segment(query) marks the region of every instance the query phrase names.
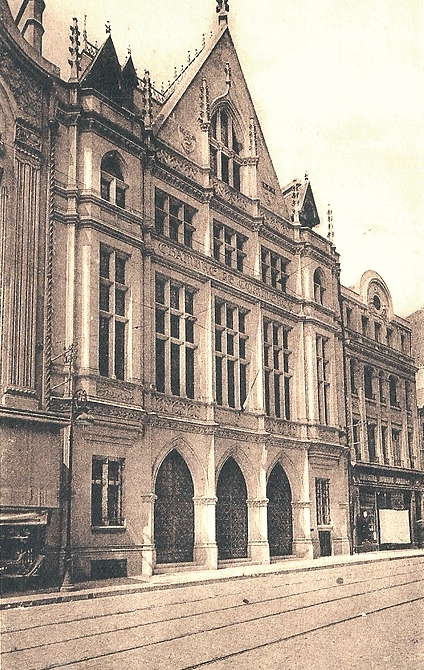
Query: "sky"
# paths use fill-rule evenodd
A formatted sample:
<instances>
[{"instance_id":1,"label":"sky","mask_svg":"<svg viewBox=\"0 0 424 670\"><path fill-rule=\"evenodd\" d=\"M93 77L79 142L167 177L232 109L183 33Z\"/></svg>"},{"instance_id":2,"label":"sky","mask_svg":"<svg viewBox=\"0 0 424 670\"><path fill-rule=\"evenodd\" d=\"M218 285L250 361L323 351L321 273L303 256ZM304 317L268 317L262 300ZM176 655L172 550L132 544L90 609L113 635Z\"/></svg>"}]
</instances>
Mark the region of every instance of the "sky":
<instances>
[{"instance_id":1,"label":"sky","mask_svg":"<svg viewBox=\"0 0 424 670\"><path fill-rule=\"evenodd\" d=\"M308 173L322 223L317 232L327 235L327 204L332 207L336 247L341 256L342 284L353 286L365 270L372 269L381 275L391 291L396 313L403 317L424 306L424 131L423 116L424 86L424 29L422 0L301 0L230 0L229 24L230 30L281 186ZM67 63L71 17L78 16L81 31L86 13L89 40L101 44L105 38L105 22L110 21L113 40L122 64L129 48L140 77L147 68L157 88L173 79L174 67L187 62L187 53L201 48L203 35L216 26L215 1L145 0L46 0L44 55L61 67L63 79L70 75ZM21 0L11 0L12 12Z\"/></svg>"}]
</instances>

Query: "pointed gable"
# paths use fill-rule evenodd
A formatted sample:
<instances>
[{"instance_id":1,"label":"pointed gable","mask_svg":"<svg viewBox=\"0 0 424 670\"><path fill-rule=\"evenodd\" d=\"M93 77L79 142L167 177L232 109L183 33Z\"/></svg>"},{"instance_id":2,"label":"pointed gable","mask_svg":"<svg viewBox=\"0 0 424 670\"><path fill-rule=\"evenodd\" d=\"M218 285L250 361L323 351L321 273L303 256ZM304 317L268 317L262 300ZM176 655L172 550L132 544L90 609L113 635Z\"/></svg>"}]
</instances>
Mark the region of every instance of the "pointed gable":
<instances>
[{"instance_id":1,"label":"pointed gable","mask_svg":"<svg viewBox=\"0 0 424 670\"><path fill-rule=\"evenodd\" d=\"M218 27L217 31L206 43L203 49L175 84L174 89L157 114L154 123L154 132L157 138L197 164L202 165L202 149L204 138L199 120L202 116L201 91L204 81L207 85L211 119L218 109L226 109L236 130L238 147L236 152L242 161L256 162L256 194L245 193L254 199L260 199L264 206L288 220L289 216L281 191L276 173L264 139L260 125L227 24Z\"/></svg>"},{"instance_id":2,"label":"pointed gable","mask_svg":"<svg viewBox=\"0 0 424 670\"><path fill-rule=\"evenodd\" d=\"M113 42L110 34L101 47L87 70L80 81L83 88L91 88L118 104L121 102L121 89L120 85L121 75L121 69Z\"/></svg>"},{"instance_id":3,"label":"pointed gable","mask_svg":"<svg viewBox=\"0 0 424 670\"><path fill-rule=\"evenodd\" d=\"M138 85L138 79L131 55L129 55L122 69L121 76L121 102L123 106L130 110L133 108L134 100L134 91Z\"/></svg>"},{"instance_id":4,"label":"pointed gable","mask_svg":"<svg viewBox=\"0 0 424 670\"><path fill-rule=\"evenodd\" d=\"M290 213L290 218L292 222L299 224L303 227L312 228L320 224L320 221L312 190L309 180L306 175L305 183L302 183L299 179L295 179L281 190L288 210Z\"/></svg>"}]
</instances>

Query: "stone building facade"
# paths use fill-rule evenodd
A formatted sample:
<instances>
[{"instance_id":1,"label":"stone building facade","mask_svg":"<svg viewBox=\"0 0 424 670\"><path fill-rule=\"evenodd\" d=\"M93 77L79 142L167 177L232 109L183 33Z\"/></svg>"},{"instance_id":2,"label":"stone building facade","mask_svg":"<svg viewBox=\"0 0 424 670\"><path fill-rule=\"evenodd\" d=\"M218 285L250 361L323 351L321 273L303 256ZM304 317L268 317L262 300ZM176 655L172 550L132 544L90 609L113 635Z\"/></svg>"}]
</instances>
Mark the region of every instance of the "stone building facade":
<instances>
[{"instance_id":1,"label":"stone building facade","mask_svg":"<svg viewBox=\"0 0 424 670\"><path fill-rule=\"evenodd\" d=\"M352 518L353 541L356 552L416 545L420 539L418 531L423 512L423 479L415 378L416 368L411 355L411 327L408 321L395 316L389 290L383 279L374 271L365 272L356 287L349 289L342 287L343 316L344 320L347 386L347 413L349 418L351 454Z\"/></svg>"},{"instance_id":2,"label":"stone building facade","mask_svg":"<svg viewBox=\"0 0 424 670\"><path fill-rule=\"evenodd\" d=\"M301 557L348 553L352 542L349 506L353 477L346 427L354 410L353 396L346 399L346 349L343 302L361 303L361 297L339 286L339 257L332 243L315 232L319 219L308 177L280 188L231 38L225 5L218 7L216 30L167 90L156 91L147 72L139 79L130 56L120 65L110 33L101 48L91 44L75 19L71 29L71 75L67 83L41 55L43 0L23 3L17 28L5 0L0 0L2 51L11 66L1 71L2 145L2 313L2 439L6 468L2 469L1 525L11 559L20 557L11 539L14 532L23 552L36 537L45 573L58 580L69 549L75 579L144 574L193 567L211 568L237 562L265 563L289 555ZM410 356L403 356L402 373L409 383L414 370ZM405 409L404 431L415 430L415 413ZM419 463L414 461L414 492L419 478ZM418 455L416 433L409 454Z\"/></svg>"}]
</instances>

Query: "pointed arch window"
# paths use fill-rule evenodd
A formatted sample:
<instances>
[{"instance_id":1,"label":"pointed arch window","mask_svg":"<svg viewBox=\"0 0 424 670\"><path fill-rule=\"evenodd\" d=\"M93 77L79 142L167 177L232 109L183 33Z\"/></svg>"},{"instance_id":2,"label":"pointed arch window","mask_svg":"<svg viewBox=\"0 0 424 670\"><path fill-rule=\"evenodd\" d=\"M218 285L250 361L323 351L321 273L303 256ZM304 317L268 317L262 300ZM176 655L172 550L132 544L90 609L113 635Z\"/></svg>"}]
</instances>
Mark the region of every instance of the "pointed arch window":
<instances>
[{"instance_id":1,"label":"pointed arch window","mask_svg":"<svg viewBox=\"0 0 424 670\"><path fill-rule=\"evenodd\" d=\"M122 208L125 208L126 196L126 191L128 187L125 183L122 168L122 160L116 151L111 151L104 155L101 162L101 175L100 190L101 198Z\"/></svg>"},{"instance_id":2,"label":"pointed arch window","mask_svg":"<svg viewBox=\"0 0 424 670\"><path fill-rule=\"evenodd\" d=\"M314 273L313 277L314 297L314 301L322 305L324 304L324 296L325 290L324 279L322 271L318 267Z\"/></svg>"},{"instance_id":3,"label":"pointed arch window","mask_svg":"<svg viewBox=\"0 0 424 670\"><path fill-rule=\"evenodd\" d=\"M240 177L242 161L241 154L242 146L238 138L238 136L232 116L226 108L220 108L212 115L210 130L210 162L212 174L221 180L233 187L236 191L241 191L241 181Z\"/></svg>"}]
</instances>

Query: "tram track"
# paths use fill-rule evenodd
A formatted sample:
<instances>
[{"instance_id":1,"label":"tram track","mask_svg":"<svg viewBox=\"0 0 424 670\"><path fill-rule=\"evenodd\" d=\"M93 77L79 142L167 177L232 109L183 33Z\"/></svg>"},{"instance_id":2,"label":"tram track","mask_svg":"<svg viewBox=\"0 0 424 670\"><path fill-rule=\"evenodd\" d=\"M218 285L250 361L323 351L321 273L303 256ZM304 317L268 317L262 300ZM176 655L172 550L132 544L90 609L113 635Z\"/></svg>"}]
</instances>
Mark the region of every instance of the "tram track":
<instances>
[{"instance_id":1,"label":"tram track","mask_svg":"<svg viewBox=\"0 0 424 670\"><path fill-rule=\"evenodd\" d=\"M134 645L104 653L87 655L82 658L35 667L30 670L41 670L45 668L77 667L89 663L89 668L95 668L92 663L112 657L137 652L162 645L168 645L195 636L208 635L236 627L240 627L287 615L291 615L314 608L327 607L346 601L351 605L353 600L363 598L370 595L388 593L392 590L414 585L424 584L424 578L419 579L412 579L396 584L382 585L378 588L370 588L357 592L344 594L337 597L307 604L301 603L296 606L249 617L244 617L238 621L231 621L191 631L184 630L179 634L167 637L161 636L156 640L147 640L141 644ZM211 612L200 612L152 622L140 623L135 625L98 633L88 634L86 638L104 636L134 629L163 624L181 623L184 618L188 620L201 615L207 616ZM339 618L339 620L328 622L319 626L309 628L293 634L280 637L276 640L269 641L265 644L276 644L281 641L341 623L355 619L359 615L356 611L354 615ZM244 650L212 658L193 665L185 666L184 670L200 667L231 657L236 653L240 654L261 648L261 644L248 647ZM11 655L48 648L49 643L31 647L16 648L3 653ZM273 601L281 600L281 596L270 599L262 599L248 604L256 607L262 604L268 605ZM399 606L400 602L371 609L368 609L365 613L379 612L391 607ZM58 646L80 641L86 636L77 636L54 644ZM230 609L234 610L243 607L247 610L245 603L236 607L221 608L214 611L220 613ZM321 591L328 591L334 589L333 585L306 592L311 594ZM423 600L424 595L404 600L402 604ZM30 669L28 665L21 666L18 661L18 665L5 666L5 670L9 667ZM349 583L350 590L365 580L358 580L354 583ZM301 597L303 594L292 594L286 597ZM382 579L393 579L394 576L385 575ZM399 578L405 573L394 575ZM80 645L75 644L75 649Z\"/></svg>"},{"instance_id":2,"label":"tram track","mask_svg":"<svg viewBox=\"0 0 424 670\"><path fill-rule=\"evenodd\" d=\"M188 605L192 606L204 602L209 602L223 597L220 588L217 593L209 594L203 597L181 599L171 602L158 603L135 607L122 610L103 611L97 614L91 614L87 616L76 616L50 622L58 626L66 626L70 624L100 620L113 616L124 617L133 614L147 612L153 612L162 608L169 608ZM255 600L255 603L265 603L297 596L306 596L310 594L330 589L339 589L340 585L336 583L329 585L321 585L316 588L310 588L275 596L275 590L286 590L290 588L294 589L299 584L303 584L305 579L292 582L285 582L277 586L273 585L265 589L273 591L273 597ZM345 585L353 586L360 583L381 581L381 580L419 573L423 570L423 561L418 556L416 560L422 563L415 569L406 569L400 572L386 574L348 581L342 579ZM45 628L45 623L38 623L27 626L12 627L2 626L2 635L20 633ZM238 605L231 605L227 607L212 608L208 610L191 614L197 616L204 613L211 614L215 612L229 610ZM225 589L225 598L240 597L240 583L237 579L238 588L229 592ZM146 624L165 622L172 619L168 618L151 622L146 622ZM278 574L265 575L266 577L277 578L282 576ZM326 574L322 573L319 577L323 582L326 578ZM249 592L244 589L242 594L252 597ZM143 597L150 594L144 592L136 595ZM131 596L116 596L121 598L136 597L132 593ZM251 590L256 591L256 584Z\"/></svg>"}]
</instances>

